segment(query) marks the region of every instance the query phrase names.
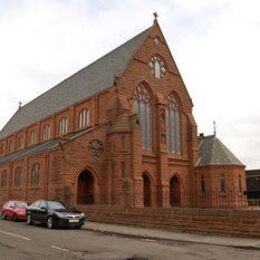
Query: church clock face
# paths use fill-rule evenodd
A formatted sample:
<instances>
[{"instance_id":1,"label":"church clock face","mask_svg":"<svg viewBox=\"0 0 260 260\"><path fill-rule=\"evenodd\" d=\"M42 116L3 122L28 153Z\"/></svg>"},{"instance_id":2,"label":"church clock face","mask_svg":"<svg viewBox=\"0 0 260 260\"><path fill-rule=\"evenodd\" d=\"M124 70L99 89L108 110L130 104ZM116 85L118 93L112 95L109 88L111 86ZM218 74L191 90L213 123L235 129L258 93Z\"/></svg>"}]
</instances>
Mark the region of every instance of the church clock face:
<instances>
[{"instance_id":1,"label":"church clock face","mask_svg":"<svg viewBox=\"0 0 260 260\"><path fill-rule=\"evenodd\" d=\"M151 57L149 64L149 66L153 75L157 78L161 78L165 75L166 71L164 63L161 58L157 56L152 56L154 57Z\"/></svg>"}]
</instances>

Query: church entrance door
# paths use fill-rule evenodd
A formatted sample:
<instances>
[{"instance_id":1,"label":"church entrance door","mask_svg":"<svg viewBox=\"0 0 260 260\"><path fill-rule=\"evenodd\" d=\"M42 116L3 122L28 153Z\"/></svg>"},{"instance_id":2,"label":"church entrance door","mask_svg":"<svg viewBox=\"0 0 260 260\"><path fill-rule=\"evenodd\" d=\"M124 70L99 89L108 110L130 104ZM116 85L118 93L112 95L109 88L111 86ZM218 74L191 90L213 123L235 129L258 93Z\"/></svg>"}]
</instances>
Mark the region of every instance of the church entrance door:
<instances>
[{"instance_id":1,"label":"church entrance door","mask_svg":"<svg viewBox=\"0 0 260 260\"><path fill-rule=\"evenodd\" d=\"M170 184L170 204L173 208L174 207L178 206L177 207L181 205L181 186L179 178L177 176L173 176L171 179Z\"/></svg>"},{"instance_id":2,"label":"church entrance door","mask_svg":"<svg viewBox=\"0 0 260 260\"><path fill-rule=\"evenodd\" d=\"M80 204L94 204L94 179L93 174L88 170L84 170L86 171L81 172L78 178L77 189L77 203Z\"/></svg>"},{"instance_id":3,"label":"church entrance door","mask_svg":"<svg viewBox=\"0 0 260 260\"><path fill-rule=\"evenodd\" d=\"M143 193L144 199L144 207L150 207L151 205L151 182L149 177L145 172L143 175L143 191L144 195Z\"/></svg>"}]
</instances>

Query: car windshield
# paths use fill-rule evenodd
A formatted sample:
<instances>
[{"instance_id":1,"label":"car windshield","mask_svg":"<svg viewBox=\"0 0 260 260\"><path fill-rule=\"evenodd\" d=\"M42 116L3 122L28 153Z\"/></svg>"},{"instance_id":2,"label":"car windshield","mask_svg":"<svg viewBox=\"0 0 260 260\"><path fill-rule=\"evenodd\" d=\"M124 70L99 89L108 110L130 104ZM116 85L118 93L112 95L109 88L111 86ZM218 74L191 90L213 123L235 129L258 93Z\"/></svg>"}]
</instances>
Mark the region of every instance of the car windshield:
<instances>
[{"instance_id":1,"label":"car windshield","mask_svg":"<svg viewBox=\"0 0 260 260\"><path fill-rule=\"evenodd\" d=\"M29 205L25 202L16 202L15 205L17 208L25 208Z\"/></svg>"},{"instance_id":2,"label":"car windshield","mask_svg":"<svg viewBox=\"0 0 260 260\"><path fill-rule=\"evenodd\" d=\"M54 210L59 209L65 209L65 207L61 202L57 201L47 201L48 206L49 208Z\"/></svg>"}]
</instances>

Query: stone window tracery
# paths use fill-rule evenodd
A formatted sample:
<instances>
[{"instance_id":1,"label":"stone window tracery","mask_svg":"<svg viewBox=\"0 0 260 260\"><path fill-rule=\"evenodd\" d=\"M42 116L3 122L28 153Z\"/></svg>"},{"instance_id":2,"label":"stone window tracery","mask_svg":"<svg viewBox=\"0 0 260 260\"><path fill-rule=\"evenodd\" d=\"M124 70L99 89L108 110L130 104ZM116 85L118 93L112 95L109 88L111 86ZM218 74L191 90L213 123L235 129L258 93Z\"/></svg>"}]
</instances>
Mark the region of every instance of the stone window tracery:
<instances>
[{"instance_id":1,"label":"stone window tracery","mask_svg":"<svg viewBox=\"0 0 260 260\"><path fill-rule=\"evenodd\" d=\"M180 111L180 107L178 102L173 94L170 94L167 98L166 120L166 139L169 152L179 154L181 153L181 124Z\"/></svg>"},{"instance_id":2,"label":"stone window tracery","mask_svg":"<svg viewBox=\"0 0 260 260\"><path fill-rule=\"evenodd\" d=\"M139 122L140 122L141 130L142 145L143 149L151 149L152 147L152 116L151 99L150 95L147 89L144 85L139 85L135 90L133 98L134 104L134 112L138 114Z\"/></svg>"},{"instance_id":3,"label":"stone window tracery","mask_svg":"<svg viewBox=\"0 0 260 260\"><path fill-rule=\"evenodd\" d=\"M163 61L160 57L155 55L156 56L152 56L149 63L149 66L153 75L157 78L162 78L165 74L166 73L166 69Z\"/></svg>"}]
</instances>

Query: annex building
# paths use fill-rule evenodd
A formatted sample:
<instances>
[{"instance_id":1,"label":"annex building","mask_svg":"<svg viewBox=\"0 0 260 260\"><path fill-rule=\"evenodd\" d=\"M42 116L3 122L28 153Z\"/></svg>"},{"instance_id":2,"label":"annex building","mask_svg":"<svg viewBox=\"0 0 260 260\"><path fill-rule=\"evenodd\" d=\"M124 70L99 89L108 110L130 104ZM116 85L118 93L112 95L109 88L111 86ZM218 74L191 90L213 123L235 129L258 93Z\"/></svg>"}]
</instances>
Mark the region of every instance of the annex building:
<instances>
[{"instance_id":1,"label":"annex building","mask_svg":"<svg viewBox=\"0 0 260 260\"><path fill-rule=\"evenodd\" d=\"M63 81L29 103L19 108L0 133L0 203L9 199L20 199L31 201L42 198L63 200L75 204L95 204L136 207L155 207L192 206L200 205L204 207L240 207L246 190L245 167L215 135L208 136L198 135L196 123L192 113L193 103L158 23L156 18L153 25L120 46Z\"/></svg>"}]
</instances>

